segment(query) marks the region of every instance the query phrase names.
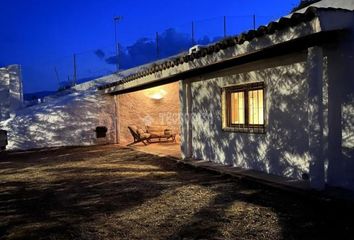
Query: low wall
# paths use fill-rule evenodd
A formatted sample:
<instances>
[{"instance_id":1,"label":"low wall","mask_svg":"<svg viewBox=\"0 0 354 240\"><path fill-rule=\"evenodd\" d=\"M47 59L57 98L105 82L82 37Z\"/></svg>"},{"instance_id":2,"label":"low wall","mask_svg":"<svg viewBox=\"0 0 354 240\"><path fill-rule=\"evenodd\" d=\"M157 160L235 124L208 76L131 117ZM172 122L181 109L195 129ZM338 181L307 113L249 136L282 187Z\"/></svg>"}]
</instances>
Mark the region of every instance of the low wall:
<instances>
[{"instance_id":1,"label":"low wall","mask_svg":"<svg viewBox=\"0 0 354 240\"><path fill-rule=\"evenodd\" d=\"M8 65L10 66L0 68L0 121L10 118L11 115L15 114L15 111L22 107L23 95L21 69L19 65Z\"/></svg>"},{"instance_id":2,"label":"low wall","mask_svg":"<svg viewBox=\"0 0 354 240\"><path fill-rule=\"evenodd\" d=\"M8 131L9 142L8 149L25 149L64 146L93 145L103 143L115 143L115 133L114 102L112 96L104 95L96 91L88 90L89 91L74 92L70 94L56 98L54 98L47 102L23 109L17 112L15 117L3 122L3 128ZM97 126L105 126L108 130L106 138L97 140L95 130Z\"/></svg>"}]
</instances>

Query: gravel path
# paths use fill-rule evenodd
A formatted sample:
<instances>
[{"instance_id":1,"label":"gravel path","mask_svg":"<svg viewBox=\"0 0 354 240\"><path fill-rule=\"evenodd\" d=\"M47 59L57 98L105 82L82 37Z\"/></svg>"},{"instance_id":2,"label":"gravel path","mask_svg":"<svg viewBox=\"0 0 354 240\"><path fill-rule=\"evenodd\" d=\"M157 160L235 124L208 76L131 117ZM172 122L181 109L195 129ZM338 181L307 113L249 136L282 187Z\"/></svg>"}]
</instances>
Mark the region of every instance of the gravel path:
<instances>
[{"instance_id":1,"label":"gravel path","mask_svg":"<svg viewBox=\"0 0 354 240\"><path fill-rule=\"evenodd\" d=\"M354 239L354 210L344 206L340 207L308 199L255 184L245 183L229 177L214 174L180 165L168 159L114 146L64 148L26 152L0 153L0 239Z\"/></svg>"}]
</instances>

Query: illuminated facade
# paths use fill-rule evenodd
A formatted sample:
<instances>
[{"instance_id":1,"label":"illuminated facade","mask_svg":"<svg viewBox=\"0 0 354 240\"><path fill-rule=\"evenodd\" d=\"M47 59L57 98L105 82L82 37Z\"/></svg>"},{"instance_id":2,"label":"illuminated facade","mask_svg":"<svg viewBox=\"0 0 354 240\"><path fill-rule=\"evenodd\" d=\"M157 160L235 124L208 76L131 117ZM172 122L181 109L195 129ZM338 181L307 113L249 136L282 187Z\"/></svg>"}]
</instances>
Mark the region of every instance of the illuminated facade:
<instances>
[{"instance_id":1,"label":"illuminated facade","mask_svg":"<svg viewBox=\"0 0 354 240\"><path fill-rule=\"evenodd\" d=\"M354 0L338 1L324 0L314 5L259 28L237 36L231 37L196 51L186 52L174 57L101 78L75 87L76 92L21 112L11 121L7 122L7 129L11 129L9 141L9 149L75 145L90 145L100 143L125 143L132 140L127 125L132 124L142 127L153 125L166 125L178 135L182 158L189 159L205 160L241 169L254 170L309 182L313 188L322 189L327 185L346 188L354 190L354 90L354 43ZM106 138L97 140L95 131L99 127L107 130ZM337 2L345 3L342 8L336 6Z\"/></svg>"},{"instance_id":2,"label":"illuminated facade","mask_svg":"<svg viewBox=\"0 0 354 240\"><path fill-rule=\"evenodd\" d=\"M137 91L175 82L179 82L179 128L182 158L187 159L201 159L243 169L249 169L292 178L308 180L313 188L322 189L327 185L354 189L354 119L353 76L354 30L354 1L353 8L346 9L318 8L310 7L271 23L256 30L252 30L239 36L229 38L192 53L188 53L145 67L115 83L108 84L100 88L102 92L122 98ZM159 90L148 95L151 100L159 101L170 94ZM169 110L156 107L154 111L165 112ZM337 20L331 21L335 15Z\"/></svg>"}]
</instances>

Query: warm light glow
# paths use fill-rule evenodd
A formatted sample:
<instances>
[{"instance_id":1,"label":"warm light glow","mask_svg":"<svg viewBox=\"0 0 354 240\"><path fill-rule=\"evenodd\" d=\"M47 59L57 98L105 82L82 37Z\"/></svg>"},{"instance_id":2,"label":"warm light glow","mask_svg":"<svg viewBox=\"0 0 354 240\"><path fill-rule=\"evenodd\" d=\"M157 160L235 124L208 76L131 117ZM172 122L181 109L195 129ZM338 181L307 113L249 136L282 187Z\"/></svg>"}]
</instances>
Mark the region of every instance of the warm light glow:
<instances>
[{"instance_id":1,"label":"warm light glow","mask_svg":"<svg viewBox=\"0 0 354 240\"><path fill-rule=\"evenodd\" d=\"M152 99L159 100L163 98L165 96L166 92L163 90L159 90L161 91L151 94L150 97Z\"/></svg>"},{"instance_id":2,"label":"warm light glow","mask_svg":"<svg viewBox=\"0 0 354 240\"><path fill-rule=\"evenodd\" d=\"M253 124L260 125L264 124L263 107L264 109L263 102L263 91L262 89L260 90L253 90L248 92L248 96L249 114L249 124Z\"/></svg>"},{"instance_id":3,"label":"warm light glow","mask_svg":"<svg viewBox=\"0 0 354 240\"><path fill-rule=\"evenodd\" d=\"M245 124L245 116L244 111L245 113L244 106L244 92L236 92L231 94L231 123L234 124Z\"/></svg>"},{"instance_id":4,"label":"warm light glow","mask_svg":"<svg viewBox=\"0 0 354 240\"><path fill-rule=\"evenodd\" d=\"M161 100L167 93L166 91L161 88L163 87L155 87L153 88L152 88L145 90L145 95L152 99L157 100Z\"/></svg>"},{"instance_id":5,"label":"warm light glow","mask_svg":"<svg viewBox=\"0 0 354 240\"><path fill-rule=\"evenodd\" d=\"M264 103L263 88L258 90L252 90L235 92L231 93L230 97L231 103L230 110L231 120L231 124L263 125L264 125Z\"/></svg>"}]
</instances>

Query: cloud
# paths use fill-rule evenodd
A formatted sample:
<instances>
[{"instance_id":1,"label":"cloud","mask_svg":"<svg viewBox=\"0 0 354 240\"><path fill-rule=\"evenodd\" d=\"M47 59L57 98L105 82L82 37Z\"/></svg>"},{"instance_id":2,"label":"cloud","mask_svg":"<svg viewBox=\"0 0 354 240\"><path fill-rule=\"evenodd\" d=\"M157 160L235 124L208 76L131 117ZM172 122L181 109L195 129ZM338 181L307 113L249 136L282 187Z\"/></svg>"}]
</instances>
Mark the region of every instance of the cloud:
<instances>
[{"instance_id":1,"label":"cloud","mask_svg":"<svg viewBox=\"0 0 354 240\"><path fill-rule=\"evenodd\" d=\"M94 52L95 54L98 58L103 60L105 58L105 54L103 50L99 49L98 49Z\"/></svg>"},{"instance_id":2,"label":"cloud","mask_svg":"<svg viewBox=\"0 0 354 240\"><path fill-rule=\"evenodd\" d=\"M111 56L105 59L106 63L111 64L116 64L119 59L120 69L126 69L147 63L157 60L157 50L156 41L146 38L140 38L133 44L125 48L122 46L119 47L119 56ZM190 35L184 33L178 32L173 28L169 28L162 33L159 37L159 58L164 58L178 54L189 49L192 45L192 40ZM197 40L196 44L206 45L212 41L206 35L202 38ZM216 37L213 41L217 39Z\"/></svg>"}]
</instances>

